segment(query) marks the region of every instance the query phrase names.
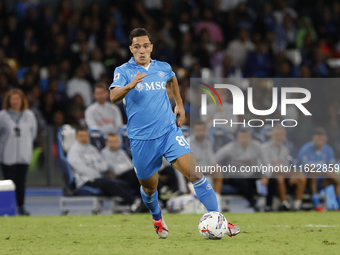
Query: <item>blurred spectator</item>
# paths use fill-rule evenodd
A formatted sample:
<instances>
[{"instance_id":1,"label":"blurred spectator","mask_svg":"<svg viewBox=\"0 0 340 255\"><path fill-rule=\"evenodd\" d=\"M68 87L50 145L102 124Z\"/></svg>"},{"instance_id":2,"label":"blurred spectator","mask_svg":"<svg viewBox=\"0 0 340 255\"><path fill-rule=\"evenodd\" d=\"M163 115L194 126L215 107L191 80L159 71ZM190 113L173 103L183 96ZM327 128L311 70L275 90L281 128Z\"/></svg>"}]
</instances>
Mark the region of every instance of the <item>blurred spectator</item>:
<instances>
[{"instance_id":1,"label":"blurred spectator","mask_svg":"<svg viewBox=\"0 0 340 255\"><path fill-rule=\"evenodd\" d=\"M58 130L65 124L65 118L64 113L60 111L56 111L53 116L53 123L57 131Z\"/></svg>"},{"instance_id":2,"label":"blurred spectator","mask_svg":"<svg viewBox=\"0 0 340 255\"><path fill-rule=\"evenodd\" d=\"M248 128L243 128L238 131L237 136L237 141L228 143L217 151L215 158L219 165L228 166L230 163L230 166L235 166L239 171L235 173L228 173L229 178L225 180L225 183L234 186L238 188L240 193L246 198L250 206L254 208L257 212L258 208L256 205L255 194L254 192L255 188L255 179L251 178L254 173L248 172L243 172L240 174L239 170L241 166L254 166L262 164L262 153L261 144L257 141L253 140L252 137L251 130Z\"/></svg>"},{"instance_id":3,"label":"blurred spectator","mask_svg":"<svg viewBox=\"0 0 340 255\"><path fill-rule=\"evenodd\" d=\"M114 133L110 133L107 135L106 146L101 152L102 157L105 159L109 167L109 177L116 178L120 179L125 181L134 192L135 195L139 194L140 184L136 176L134 169L133 164L131 160L127 154L123 149L120 149L121 143L118 135Z\"/></svg>"},{"instance_id":4,"label":"blurred spectator","mask_svg":"<svg viewBox=\"0 0 340 255\"><path fill-rule=\"evenodd\" d=\"M233 62L236 67L243 67L245 63L247 56L248 52L253 51L255 48L254 44L253 44L249 38L249 35L247 30L245 29L241 29L237 38L233 40L229 43L227 48L226 50L226 54L227 54L232 58Z\"/></svg>"},{"instance_id":5,"label":"blurred spectator","mask_svg":"<svg viewBox=\"0 0 340 255\"><path fill-rule=\"evenodd\" d=\"M166 38L164 34L166 33L159 32L161 33L157 33L158 37L156 37L157 43L154 44L153 50L153 54L154 58L160 61L166 61L171 64L175 63L176 57L175 50L173 46L175 44L171 37Z\"/></svg>"},{"instance_id":6,"label":"blurred spectator","mask_svg":"<svg viewBox=\"0 0 340 255\"><path fill-rule=\"evenodd\" d=\"M306 17L302 17L299 22L299 29L297 33L296 40L296 47L300 49L304 46L304 40L307 35L310 35L311 38L314 42L317 38L317 35L315 31L313 26L312 21L310 18L305 16Z\"/></svg>"},{"instance_id":7,"label":"blurred spectator","mask_svg":"<svg viewBox=\"0 0 340 255\"><path fill-rule=\"evenodd\" d=\"M28 100L22 91L18 89L11 90L5 95L3 103L3 109L0 113L0 161L2 165L2 169L4 178L13 180L16 187L16 200L18 208L17 214L22 215L30 215L24 208L25 189L26 177L29 164L31 160L33 148L33 142L37 133L37 121L32 111L28 109Z\"/></svg>"},{"instance_id":8,"label":"blurred spectator","mask_svg":"<svg viewBox=\"0 0 340 255\"><path fill-rule=\"evenodd\" d=\"M4 0L0 0L0 25L3 25L5 21L7 18L8 13L6 1Z\"/></svg>"},{"instance_id":9,"label":"blurred spectator","mask_svg":"<svg viewBox=\"0 0 340 255\"><path fill-rule=\"evenodd\" d=\"M58 34L54 37L52 37L52 43L48 45L47 54L48 58L47 56L46 60L47 65L51 64L58 63L65 59L70 59L70 56L72 56L70 49L69 51L68 42L66 36L62 34Z\"/></svg>"},{"instance_id":10,"label":"blurred spectator","mask_svg":"<svg viewBox=\"0 0 340 255\"><path fill-rule=\"evenodd\" d=\"M300 68L300 77L303 78L311 78L311 71L309 67L310 66L304 65L303 64Z\"/></svg>"},{"instance_id":11,"label":"blurred spectator","mask_svg":"<svg viewBox=\"0 0 340 255\"><path fill-rule=\"evenodd\" d=\"M276 7L275 5L276 9L274 12L274 15L276 22L278 25L282 25L284 22L285 16L288 15L293 19L296 19L298 15L297 14L297 13L293 8L289 7L288 2L285 0L277 0L279 1L275 1Z\"/></svg>"},{"instance_id":12,"label":"blurred spectator","mask_svg":"<svg viewBox=\"0 0 340 255\"><path fill-rule=\"evenodd\" d=\"M23 84L20 85L20 88L26 93L32 89L33 87L37 86L37 84L33 73L29 71L30 72L25 73L24 80Z\"/></svg>"},{"instance_id":13,"label":"blurred spectator","mask_svg":"<svg viewBox=\"0 0 340 255\"><path fill-rule=\"evenodd\" d=\"M209 35L212 41L220 43L223 42L223 34L219 25L213 21L213 14L211 10L209 9L205 9L203 13L203 21L198 22L195 27L195 32L196 36L200 35L203 29L209 32Z\"/></svg>"},{"instance_id":14,"label":"blurred spectator","mask_svg":"<svg viewBox=\"0 0 340 255\"><path fill-rule=\"evenodd\" d=\"M37 120L38 128L38 132L40 133L46 126L46 121L41 111L40 110L41 100L40 102L41 95L41 91L38 86L34 87L27 93L27 97L29 105L30 110L33 112Z\"/></svg>"},{"instance_id":15,"label":"blurred spectator","mask_svg":"<svg viewBox=\"0 0 340 255\"><path fill-rule=\"evenodd\" d=\"M123 124L121 112L117 106L108 102L109 95L108 86L102 83L98 83L95 87L94 92L94 97L96 102L92 104L86 109L85 114L85 119L86 123L89 128L97 128L101 129L104 134L114 133L119 131L120 128Z\"/></svg>"},{"instance_id":16,"label":"blurred spectator","mask_svg":"<svg viewBox=\"0 0 340 255\"><path fill-rule=\"evenodd\" d=\"M298 71L291 63L288 59L283 59L282 61L277 64L276 77L279 78L285 78L294 77L298 77Z\"/></svg>"},{"instance_id":17,"label":"blurred spectator","mask_svg":"<svg viewBox=\"0 0 340 255\"><path fill-rule=\"evenodd\" d=\"M297 31L293 22L292 17L288 14L287 13L284 17L283 23L282 25L278 24L275 27L274 33L275 35L275 42L277 50L284 50L288 47L295 48Z\"/></svg>"},{"instance_id":18,"label":"blurred spectator","mask_svg":"<svg viewBox=\"0 0 340 255\"><path fill-rule=\"evenodd\" d=\"M269 77L271 76L272 64L268 54L266 52L265 46L263 42L258 42L256 45L256 49L254 52L250 52L248 55L245 66L245 77L258 77L262 78L265 77Z\"/></svg>"},{"instance_id":19,"label":"blurred spectator","mask_svg":"<svg viewBox=\"0 0 340 255\"><path fill-rule=\"evenodd\" d=\"M20 21L25 19L27 15L27 12L28 8L33 7L31 8L37 9L37 5L31 0L18 0L14 8L14 11L16 15Z\"/></svg>"},{"instance_id":20,"label":"blurred spectator","mask_svg":"<svg viewBox=\"0 0 340 255\"><path fill-rule=\"evenodd\" d=\"M234 10L236 15L237 25L240 28L247 29L248 31L252 31L253 29L254 22L256 17L256 15L247 5L247 1L241 1Z\"/></svg>"},{"instance_id":21,"label":"blurred spectator","mask_svg":"<svg viewBox=\"0 0 340 255\"><path fill-rule=\"evenodd\" d=\"M327 164L327 165L335 163L334 150L327 144L328 138L326 131L322 128L317 128L315 131L311 142L306 143L300 150L298 156L298 160L297 164L307 168L309 166L311 170L314 167L310 165L313 164L315 169L317 166L317 164ZM314 174L309 181L311 191L312 195L312 201L314 205L316 211L324 211L323 207L320 204L320 200L319 189L321 186L322 179L315 175ZM336 187L337 194L333 194L338 197L338 201L340 201L340 183L338 178L332 178L327 180L335 185Z\"/></svg>"},{"instance_id":22,"label":"blurred spectator","mask_svg":"<svg viewBox=\"0 0 340 255\"><path fill-rule=\"evenodd\" d=\"M268 188L268 193L267 197L266 206L269 207L267 210L271 210L273 196L275 195L276 191L276 182L271 178L276 178L277 184L277 188L279 196L281 203L279 210L283 211L287 211L291 209L298 211L300 210L305 189L306 185L306 179L302 173L287 173L281 172L267 176L272 179L263 178L265 183L269 183ZM279 167L284 166L289 167L289 161L290 153L288 149L284 144L286 137L286 131L284 127L280 126L275 126L271 131L271 139L267 142L262 145L263 151L263 159L265 165L274 167L279 165ZM292 207L288 202L286 197L287 193L286 186L295 186L294 202Z\"/></svg>"},{"instance_id":23,"label":"blurred spectator","mask_svg":"<svg viewBox=\"0 0 340 255\"><path fill-rule=\"evenodd\" d=\"M328 38L335 39L335 38L338 34L339 28L339 24L336 24L336 23L332 16L331 10L326 6L324 6L322 11L318 10L318 11L320 15L318 15L318 21L316 27L319 37L324 38Z\"/></svg>"},{"instance_id":24,"label":"blurred spectator","mask_svg":"<svg viewBox=\"0 0 340 255\"><path fill-rule=\"evenodd\" d=\"M261 16L260 22L263 27L262 29L263 31L261 32L272 31L273 31L276 23L273 11L273 7L271 3L269 2L265 2L263 8L263 12Z\"/></svg>"},{"instance_id":25,"label":"blurred spectator","mask_svg":"<svg viewBox=\"0 0 340 255\"><path fill-rule=\"evenodd\" d=\"M114 40L110 41L106 41L105 43L103 63L104 63L106 69L106 73L109 77L113 78L114 69L123 63L123 60L121 56L118 51L119 49L119 42Z\"/></svg>"},{"instance_id":26,"label":"blurred spectator","mask_svg":"<svg viewBox=\"0 0 340 255\"><path fill-rule=\"evenodd\" d=\"M314 67L313 67L315 75L318 77L327 77L329 74L329 69L326 62L326 54L320 49L316 49L314 55Z\"/></svg>"},{"instance_id":27,"label":"blurred spectator","mask_svg":"<svg viewBox=\"0 0 340 255\"><path fill-rule=\"evenodd\" d=\"M71 18L73 13L72 13L70 5L70 1L68 0L62 0L59 2L58 11L61 15L64 21L66 22Z\"/></svg>"},{"instance_id":28,"label":"blurred spectator","mask_svg":"<svg viewBox=\"0 0 340 255\"><path fill-rule=\"evenodd\" d=\"M87 106L91 105L92 100L92 91L90 83L85 79L85 72L83 67L79 66L78 66L75 71L75 76L68 81L66 86L66 90L68 97L72 98L73 96L77 94L81 95L84 101L84 105Z\"/></svg>"},{"instance_id":29,"label":"blurred spectator","mask_svg":"<svg viewBox=\"0 0 340 255\"><path fill-rule=\"evenodd\" d=\"M179 17L179 22L177 24L178 27L177 28L182 35L188 33L190 33L191 29L190 22L190 14L187 12L182 12Z\"/></svg>"},{"instance_id":30,"label":"blurred spectator","mask_svg":"<svg viewBox=\"0 0 340 255\"><path fill-rule=\"evenodd\" d=\"M69 116L69 122L72 126L79 127L84 127L86 126L85 119L85 108L83 99L81 95L77 94L72 98L72 102L67 112L68 112Z\"/></svg>"},{"instance_id":31,"label":"blurred spectator","mask_svg":"<svg viewBox=\"0 0 340 255\"><path fill-rule=\"evenodd\" d=\"M69 150L67 155L67 159L71 166L74 172L76 187L78 189L83 186L86 186L100 189L105 196L119 196L123 198L128 204L132 204L134 200L133 196L130 194L129 189L126 184L122 181L101 176L108 171L108 165L99 152L93 145L89 144L89 134L85 128L78 128L76 134L76 140L71 146Z\"/></svg>"},{"instance_id":32,"label":"blurred spectator","mask_svg":"<svg viewBox=\"0 0 340 255\"><path fill-rule=\"evenodd\" d=\"M40 80L40 87L43 93L47 92L52 83L57 82L57 91L60 92L64 92L66 91L65 84L59 76L59 73L58 66L54 64L50 64L48 68L48 77L45 78Z\"/></svg>"},{"instance_id":33,"label":"blurred spectator","mask_svg":"<svg viewBox=\"0 0 340 255\"><path fill-rule=\"evenodd\" d=\"M101 49L97 47L92 52L92 59L89 64L91 69L92 78L96 81L99 81L100 78L103 73L105 73L105 67L103 63L102 64L103 55Z\"/></svg>"},{"instance_id":34,"label":"blurred spectator","mask_svg":"<svg viewBox=\"0 0 340 255\"><path fill-rule=\"evenodd\" d=\"M46 120L47 124L52 125L53 123L53 117L54 115L60 108L57 103L54 95L52 91L50 91L43 95L43 97L42 102L40 107L40 111L43 115L44 119Z\"/></svg>"}]
</instances>

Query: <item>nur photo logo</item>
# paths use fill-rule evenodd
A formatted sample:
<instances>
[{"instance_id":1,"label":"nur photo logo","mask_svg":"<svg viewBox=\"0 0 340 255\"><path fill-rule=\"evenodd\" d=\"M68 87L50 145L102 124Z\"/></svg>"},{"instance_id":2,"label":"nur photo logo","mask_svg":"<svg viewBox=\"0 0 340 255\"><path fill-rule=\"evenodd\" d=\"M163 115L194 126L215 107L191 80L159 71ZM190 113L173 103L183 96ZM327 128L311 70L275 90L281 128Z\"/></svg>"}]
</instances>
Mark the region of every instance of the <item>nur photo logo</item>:
<instances>
[{"instance_id":1,"label":"nur photo logo","mask_svg":"<svg viewBox=\"0 0 340 255\"><path fill-rule=\"evenodd\" d=\"M306 116L311 116L310 111L306 108L305 104L309 102L311 98L311 94L308 89L299 87L283 87L279 88L275 87L271 88L271 106L267 109L256 109L253 100L253 87L248 87L245 94L240 88L235 85L229 84L215 84L212 86L202 82L197 82L195 83L202 85L197 88L203 91L206 93L201 94L201 107L200 112L202 116L207 114L208 102L207 95L210 96L216 106L218 105L213 94L209 91L212 91L218 99L222 107L223 103L216 89L225 89L230 92L232 99L232 115L244 116L247 110L253 115L261 117L262 118L256 119L242 120L238 122L233 121L229 118L221 119L213 119L213 126L224 125L228 124L232 127L234 125L238 125L254 127L261 127L269 123L273 128L278 121L283 127L293 127L297 126L298 122L296 119L284 119L287 114L287 110L288 106L293 105L303 114ZM282 118L268 118L264 119L263 116L269 117L277 110ZM200 87L203 85L205 88Z\"/></svg>"}]
</instances>

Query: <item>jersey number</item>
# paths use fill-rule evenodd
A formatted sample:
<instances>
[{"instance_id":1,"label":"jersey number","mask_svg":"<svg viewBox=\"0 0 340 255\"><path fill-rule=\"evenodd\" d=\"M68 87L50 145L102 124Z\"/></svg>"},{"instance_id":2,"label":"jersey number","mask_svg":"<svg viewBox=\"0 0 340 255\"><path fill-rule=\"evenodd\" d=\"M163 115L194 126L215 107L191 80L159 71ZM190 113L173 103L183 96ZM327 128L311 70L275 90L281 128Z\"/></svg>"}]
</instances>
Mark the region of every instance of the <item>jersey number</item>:
<instances>
[{"instance_id":1,"label":"jersey number","mask_svg":"<svg viewBox=\"0 0 340 255\"><path fill-rule=\"evenodd\" d=\"M176 136L176 140L178 141L179 145L184 146L190 146L188 142L187 141L184 136Z\"/></svg>"}]
</instances>

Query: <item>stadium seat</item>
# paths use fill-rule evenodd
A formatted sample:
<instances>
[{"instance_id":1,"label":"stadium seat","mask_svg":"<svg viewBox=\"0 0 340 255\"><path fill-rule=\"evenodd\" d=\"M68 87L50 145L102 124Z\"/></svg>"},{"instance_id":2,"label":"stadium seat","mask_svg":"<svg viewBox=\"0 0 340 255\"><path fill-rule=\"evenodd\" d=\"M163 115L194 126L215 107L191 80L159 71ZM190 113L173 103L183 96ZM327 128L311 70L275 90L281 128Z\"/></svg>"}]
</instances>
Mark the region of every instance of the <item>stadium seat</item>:
<instances>
[{"instance_id":1,"label":"stadium seat","mask_svg":"<svg viewBox=\"0 0 340 255\"><path fill-rule=\"evenodd\" d=\"M94 146L100 151L105 147L106 136L105 135L100 129L92 128L91 128L88 130L90 138L90 143Z\"/></svg>"},{"instance_id":2,"label":"stadium seat","mask_svg":"<svg viewBox=\"0 0 340 255\"><path fill-rule=\"evenodd\" d=\"M101 195L101 191L99 189L95 189L91 187L84 186L79 189L76 189L74 177L72 168L66 158L67 152L72 144L75 140L76 130L69 125L65 125L58 131L58 157L60 169L64 180L65 184L63 191L64 196L84 196Z\"/></svg>"},{"instance_id":3,"label":"stadium seat","mask_svg":"<svg viewBox=\"0 0 340 255\"><path fill-rule=\"evenodd\" d=\"M118 134L119 138L120 137L121 142L121 146L120 148L126 151L130 158L132 158L131 152L130 150L130 146L129 139L127 135L127 127L128 126L124 125L119 129Z\"/></svg>"}]
</instances>

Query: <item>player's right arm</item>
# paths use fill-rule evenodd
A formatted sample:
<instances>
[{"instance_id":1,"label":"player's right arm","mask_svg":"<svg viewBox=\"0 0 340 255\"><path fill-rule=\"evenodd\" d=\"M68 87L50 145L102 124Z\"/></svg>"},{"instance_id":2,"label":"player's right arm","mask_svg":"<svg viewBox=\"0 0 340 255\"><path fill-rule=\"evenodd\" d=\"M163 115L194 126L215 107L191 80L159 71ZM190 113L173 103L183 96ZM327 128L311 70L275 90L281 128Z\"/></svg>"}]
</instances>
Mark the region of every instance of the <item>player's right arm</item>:
<instances>
[{"instance_id":1,"label":"player's right arm","mask_svg":"<svg viewBox=\"0 0 340 255\"><path fill-rule=\"evenodd\" d=\"M115 86L111 88L110 93L110 101L113 103L115 103L121 100L126 96L128 92L136 87L138 83L142 82L143 80L147 75L148 74L141 74L138 70L137 74L132 81L125 86L121 87L119 86Z\"/></svg>"}]
</instances>

